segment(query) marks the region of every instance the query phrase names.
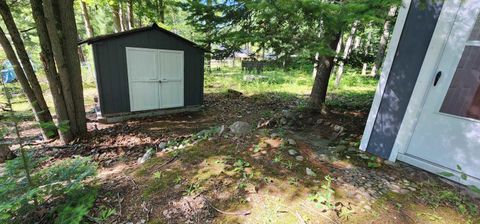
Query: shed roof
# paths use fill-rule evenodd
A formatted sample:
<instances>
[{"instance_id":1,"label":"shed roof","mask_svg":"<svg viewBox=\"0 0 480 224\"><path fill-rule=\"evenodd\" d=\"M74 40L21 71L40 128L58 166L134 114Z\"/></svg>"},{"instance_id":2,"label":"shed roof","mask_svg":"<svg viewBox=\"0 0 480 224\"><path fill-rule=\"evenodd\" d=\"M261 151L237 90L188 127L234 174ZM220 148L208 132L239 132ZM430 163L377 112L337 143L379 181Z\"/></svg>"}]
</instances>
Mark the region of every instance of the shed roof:
<instances>
[{"instance_id":1,"label":"shed roof","mask_svg":"<svg viewBox=\"0 0 480 224\"><path fill-rule=\"evenodd\" d=\"M125 36L132 34L146 31L155 30L159 31L183 41L186 43L198 48L205 50L204 48L189 40L179 35L160 27L155 23L154 23L150 26L148 26L129 30L121 32L104 35L93 37L88 39L82 40L78 42L79 45L87 43L87 44L91 44L97 42Z\"/></svg>"}]
</instances>

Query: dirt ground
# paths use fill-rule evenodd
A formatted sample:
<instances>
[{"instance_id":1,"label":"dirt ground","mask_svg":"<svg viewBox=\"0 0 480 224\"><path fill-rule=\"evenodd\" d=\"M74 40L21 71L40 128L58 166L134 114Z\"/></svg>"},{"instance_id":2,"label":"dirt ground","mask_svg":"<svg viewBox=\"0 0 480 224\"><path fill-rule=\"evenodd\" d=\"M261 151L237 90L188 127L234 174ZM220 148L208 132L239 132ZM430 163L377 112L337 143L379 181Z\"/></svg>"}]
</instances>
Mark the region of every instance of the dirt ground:
<instances>
[{"instance_id":1,"label":"dirt ground","mask_svg":"<svg viewBox=\"0 0 480 224\"><path fill-rule=\"evenodd\" d=\"M311 112L302 107L297 100L273 94L247 96L223 93L206 95L204 108L200 112L142 119L108 125L97 123L92 113L88 124L89 134L65 147L52 142L45 146L35 146L38 155L61 159L75 155L92 156L100 165L98 180L99 195L89 217L98 217L108 207L116 212L106 218L105 223L479 223L478 208L480 204L475 195L464 188L426 172L404 164L389 164L357 150L368 111L329 108L321 112ZM253 128L241 136L233 133L227 128L236 121L248 122ZM152 158L140 165L138 161L149 148L156 151ZM37 133L24 124L24 135L35 141Z\"/></svg>"}]
</instances>

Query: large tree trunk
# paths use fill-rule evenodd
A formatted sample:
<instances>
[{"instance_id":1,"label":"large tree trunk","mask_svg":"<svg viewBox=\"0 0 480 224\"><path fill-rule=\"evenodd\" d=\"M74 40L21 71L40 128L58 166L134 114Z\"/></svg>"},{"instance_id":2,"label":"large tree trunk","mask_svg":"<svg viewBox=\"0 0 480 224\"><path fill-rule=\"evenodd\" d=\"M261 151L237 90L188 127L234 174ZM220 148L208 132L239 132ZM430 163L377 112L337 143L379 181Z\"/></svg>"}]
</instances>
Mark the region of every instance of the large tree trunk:
<instances>
[{"instance_id":1,"label":"large tree trunk","mask_svg":"<svg viewBox=\"0 0 480 224\"><path fill-rule=\"evenodd\" d=\"M358 22L354 22L352 25L350 33L345 44L344 51L341 60L340 60L336 76L335 83L335 87L339 88L340 83L344 70L344 66L345 62L347 59L350 52L355 34L356 33L357 25Z\"/></svg>"},{"instance_id":2,"label":"large tree trunk","mask_svg":"<svg viewBox=\"0 0 480 224\"><path fill-rule=\"evenodd\" d=\"M75 18L73 1L66 0L64 1L59 1L59 10L62 27L63 32L65 41L63 46L63 50L67 60L66 60L69 71L70 79L70 83L72 90L75 107L75 120L77 124L78 129L78 133L74 134L85 134L87 130L86 121L86 117L84 101L83 88L83 82L81 72L81 68L79 58L77 51L78 34L76 24Z\"/></svg>"},{"instance_id":3,"label":"large tree trunk","mask_svg":"<svg viewBox=\"0 0 480 224\"><path fill-rule=\"evenodd\" d=\"M334 55L325 56L320 54L317 64L317 74L316 74L310 97L311 106L314 108L319 108L325 102L328 86L329 79L334 65ZM329 45L331 49L335 49L341 37L341 33L337 33L331 41Z\"/></svg>"},{"instance_id":4,"label":"large tree trunk","mask_svg":"<svg viewBox=\"0 0 480 224\"><path fill-rule=\"evenodd\" d=\"M390 28L391 24L390 17L394 17L396 13L398 7L394 6L392 7L391 7L389 11L387 20L385 21L383 29L383 33L381 37L374 65L373 66L371 72L371 76L379 76L378 71L382 64L385 54L386 48L390 34Z\"/></svg>"},{"instance_id":5,"label":"large tree trunk","mask_svg":"<svg viewBox=\"0 0 480 224\"><path fill-rule=\"evenodd\" d=\"M62 47L65 43L64 42L65 38L63 36L64 34L61 29L61 24L57 21L60 21L57 11L58 11L56 1L52 0L44 0L44 6L43 4L45 15L47 28L51 43L53 53L57 67L60 81L62 88L62 93L64 97L65 103L67 110L69 125L69 129L73 137L77 133L78 129L76 125L75 118L75 107L74 100L70 83L70 76L65 56Z\"/></svg>"},{"instance_id":6,"label":"large tree trunk","mask_svg":"<svg viewBox=\"0 0 480 224\"><path fill-rule=\"evenodd\" d=\"M5 1L0 1L0 13L9 32L17 54L21 64L19 63L15 54L10 52L6 55L9 59L13 60L12 65L15 61L16 65L14 63L16 74L20 73L19 82L21 82L22 88L25 87L24 91L32 107L36 119L42 128L42 133L45 138L56 137L55 129L47 128L52 126L44 124L53 124L53 120L51 114L44 98L43 93L38 81L24 45L24 44L9 8ZM6 52L10 50L13 51L13 48L10 44L5 34L2 29L2 41ZM6 51L5 48L10 48Z\"/></svg>"},{"instance_id":7,"label":"large tree trunk","mask_svg":"<svg viewBox=\"0 0 480 224\"><path fill-rule=\"evenodd\" d=\"M41 55L40 57L42 61L46 76L48 80L57 115L57 122L61 124L69 123L69 119L64 97L63 95L62 86L58 73L57 73L55 61L52 49L50 37L48 33L43 7L41 1L34 0L30 0L31 5L33 14L33 17L35 21L37 32L41 49ZM60 130L59 134L61 139L64 143L68 142L72 140L72 135L70 130Z\"/></svg>"},{"instance_id":8,"label":"large tree trunk","mask_svg":"<svg viewBox=\"0 0 480 224\"><path fill-rule=\"evenodd\" d=\"M93 27L90 21L90 18L87 5L83 0L80 1L83 17L83 19L86 31L89 38L94 36L94 32Z\"/></svg>"}]
</instances>

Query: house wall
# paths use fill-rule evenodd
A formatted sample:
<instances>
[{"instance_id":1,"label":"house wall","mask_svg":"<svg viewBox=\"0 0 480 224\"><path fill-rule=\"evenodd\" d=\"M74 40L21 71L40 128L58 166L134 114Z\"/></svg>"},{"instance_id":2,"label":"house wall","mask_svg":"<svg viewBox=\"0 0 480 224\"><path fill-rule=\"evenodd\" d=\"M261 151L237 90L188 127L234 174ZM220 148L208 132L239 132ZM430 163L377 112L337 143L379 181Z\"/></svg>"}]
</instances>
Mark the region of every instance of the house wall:
<instances>
[{"instance_id":1,"label":"house wall","mask_svg":"<svg viewBox=\"0 0 480 224\"><path fill-rule=\"evenodd\" d=\"M391 152L415 85L434 31L442 8L441 1L427 2L420 0L413 0L410 7L395 55L384 91L366 150L383 158L388 159Z\"/></svg>"},{"instance_id":2,"label":"house wall","mask_svg":"<svg viewBox=\"0 0 480 224\"><path fill-rule=\"evenodd\" d=\"M126 52L126 47L151 48L156 49L179 50L184 51L184 86L185 106L203 105L204 54L203 50L172 36L157 30L149 30L141 32L135 33L96 42L92 44L93 50L98 90L101 110L103 115L130 112L129 90L127 69Z\"/></svg>"}]
</instances>

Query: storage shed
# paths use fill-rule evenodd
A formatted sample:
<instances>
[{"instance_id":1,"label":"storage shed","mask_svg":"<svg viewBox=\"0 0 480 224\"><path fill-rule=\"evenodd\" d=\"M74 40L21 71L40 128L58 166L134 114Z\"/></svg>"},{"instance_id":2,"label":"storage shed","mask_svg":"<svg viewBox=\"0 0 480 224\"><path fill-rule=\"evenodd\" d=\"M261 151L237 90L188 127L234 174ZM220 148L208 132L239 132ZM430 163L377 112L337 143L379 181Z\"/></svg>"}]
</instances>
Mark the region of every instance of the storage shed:
<instances>
[{"instance_id":1,"label":"storage shed","mask_svg":"<svg viewBox=\"0 0 480 224\"><path fill-rule=\"evenodd\" d=\"M116 122L130 118L165 114L179 112L198 110L203 102L204 56L204 49L192 42L174 33L153 24L147 27L91 38L80 42L80 44L88 43L92 46L95 68L96 79L99 98L100 119L105 122Z\"/></svg>"},{"instance_id":2,"label":"storage shed","mask_svg":"<svg viewBox=\"0 0 480 224\"><path fill-rule=\"evenodd\" d=\"M399 13L376 93L364 132L360 148L391 161L400 160L463 184L480 186L480 19L479 15L480 0L454 0L438 1L404 0L402 8Z\"/></svg>"}]
</instances>

